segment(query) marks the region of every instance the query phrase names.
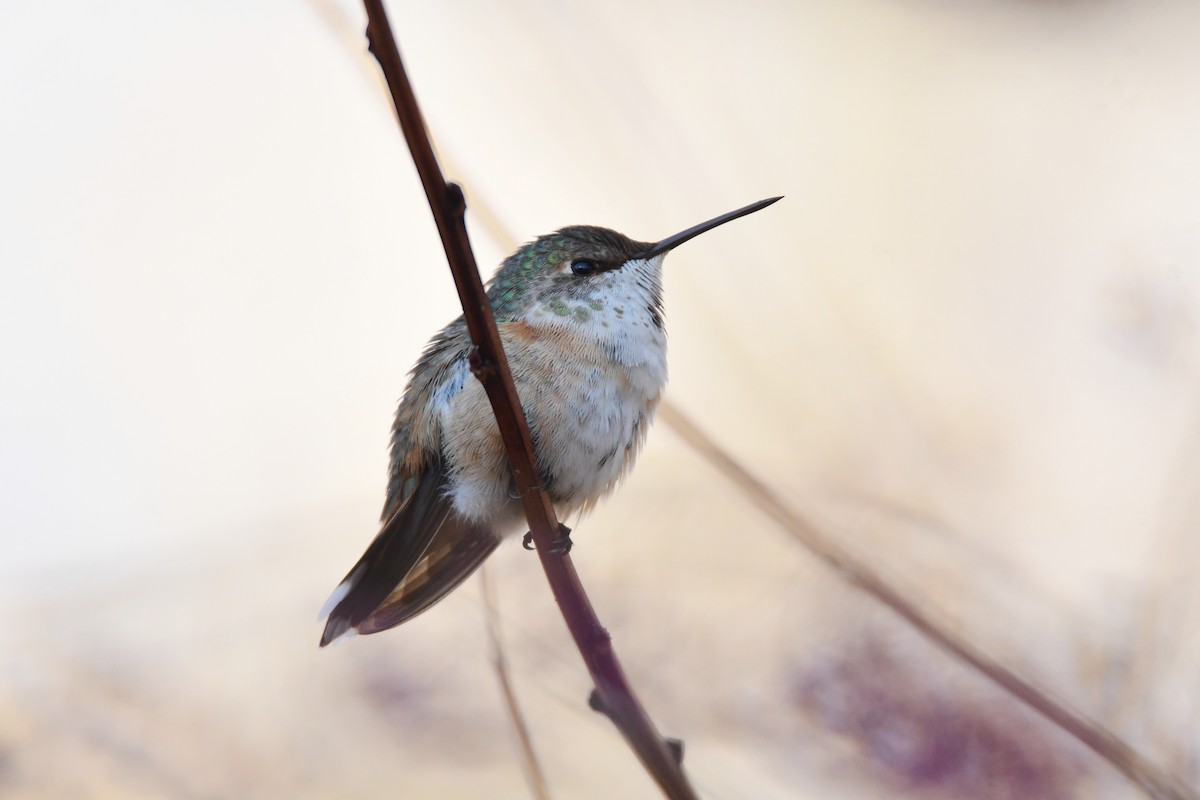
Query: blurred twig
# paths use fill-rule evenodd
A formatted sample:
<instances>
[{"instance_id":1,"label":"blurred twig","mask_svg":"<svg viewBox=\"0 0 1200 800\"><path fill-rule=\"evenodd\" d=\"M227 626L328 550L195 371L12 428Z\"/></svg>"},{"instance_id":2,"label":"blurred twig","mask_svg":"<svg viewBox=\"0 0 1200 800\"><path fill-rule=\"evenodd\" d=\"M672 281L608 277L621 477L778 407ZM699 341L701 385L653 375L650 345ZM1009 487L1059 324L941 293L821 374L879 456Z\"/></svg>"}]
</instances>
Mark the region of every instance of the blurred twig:
<instances>
[{"instance_id":1,"label":"blurred twig","mask_svg":"<svg viewBox=\"0 0 1200 800\"><path fill-rule=\"evenodd\" d=\"M522 758L526 779L532 793L539 800L551 800L543 769L533 747L531 736L513 686L500 628L499 613L488 563L484 563L479 572L482 585L485 613L493 664Z\"/></svg>"},{"instance_id":2,"label":"blurred twig","mask_svg":"<svg viewBox=\"0 0 1200 800\"><path fill-rule=\"evenodd\" d=\"M1151 797L1166 800L1195 800L1198 796L1195 791L1147 760L1141 754L1102 725L1070 709L955 634L907 598L872 568L856 559L834 542L810 521L787 505L762 481L743 466L677 408L664 402L660 407L660 416L689 445L741 491L755 507L774 520L808 550L833 569L845 580L885 605L919 631L924 637L969 665L1090 749L1140 787Z\"/></svg>"},{"instance_id":3,"label":"blurred twig","mask_svg":"<svg viewBox=\"0 0 1200 800\"><path fill-rule=\"evenodd\" d=\"M612 647L610 636L599 622L562 541L568 530L558 522L551 500L540 485L531 438L465 229L465 201L460 188L444 179L396 45L381 0L363 0L368 16L367 36L370 48L383 70L399 120L431 208L455 282L472 342L472 370L485 388L504 441L516 489L522 499L536 549L557 603L594 681L601 708L610 717L667 796L687 800L696 797L668 743L660 736L632 691Z\"/></svg>"}]
</instances>

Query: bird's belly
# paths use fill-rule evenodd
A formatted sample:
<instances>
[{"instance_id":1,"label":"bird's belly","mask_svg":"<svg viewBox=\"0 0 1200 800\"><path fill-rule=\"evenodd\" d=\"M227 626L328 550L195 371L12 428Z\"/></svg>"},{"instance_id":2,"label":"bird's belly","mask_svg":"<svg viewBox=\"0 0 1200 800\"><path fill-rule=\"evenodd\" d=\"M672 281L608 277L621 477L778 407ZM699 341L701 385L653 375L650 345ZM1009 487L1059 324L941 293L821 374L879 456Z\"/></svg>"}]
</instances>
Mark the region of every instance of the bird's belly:
<instances>
[{"instance_id":1,"label":"bird's belly","mask_svg":"<svg viewBox=\"0 0 1200 800\"><path fill-rule=\"evenodd\" d=\"M543 480L561 516L587 509L611 490L633 463L656 409L666 378L665 352L660 348L643 351L635 358L593 345L588 347L556 337L536 337L516 348L505 342L514 378L529 423ZM459 514L476 519L511 518L518 503L512 486L503 445L486 396L478 382L470 380L445 411L443 418L443 446L451 472L450 493Z\"/></svg>"},{"instance_id":2,"label":"bird's belly","mask_svg":"<svg viewBox=\"0 0 1200 800\"><path fill-rule=\"evenodd\" d=\"M604 367L577 366L561 373L546 388L546 394L557 399L557 406L548 410L543 407L533 414L539 463L552 498L565 514L588 507L610 491L633 463L655 411L661 392L661 384L653 385L646 376L620 372Z\"/></svg>"}]
</instances>

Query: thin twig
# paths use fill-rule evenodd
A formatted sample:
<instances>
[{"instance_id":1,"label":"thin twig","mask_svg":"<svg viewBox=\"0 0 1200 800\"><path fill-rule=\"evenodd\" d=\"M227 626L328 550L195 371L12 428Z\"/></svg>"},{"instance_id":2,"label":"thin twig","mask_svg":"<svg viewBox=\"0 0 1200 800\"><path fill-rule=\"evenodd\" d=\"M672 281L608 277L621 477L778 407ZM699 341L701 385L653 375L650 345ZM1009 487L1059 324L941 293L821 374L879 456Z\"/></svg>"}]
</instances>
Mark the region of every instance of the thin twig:
<instances>
[{"instance_id":1,"label":"thin twig","mask_svg":"<svg viewBox=\"0 0 1200 800\"><path fill-rule=\"evenodd\" d=\"M551 800L545 776L533 745L531 735L513 685L501 633L498 606L488 564L484 563L479 571L482 587L486 622L493 664L522 758L526 780L533 795L540 800Z\"/></svg>"},{"instance_id":2,"label":"thin twig","mask_svg":"<svg viewBox=\"0 0 1200 800\"><path fill-rule=\"evenodd\" d=\"M669 799L692 800L697 797L665 739L659 734L632 691L612 647L611 638L597 618L566 549L554 544L567 530L558 522L550 498L540 487L531 438L486 294L469 244L465 224L465 201L460 187L445 182L393 36L381 0L363 0L368 16L367 35L371 50L383 70L399 120L431 208L459 294L467 326L474 346L472 368L486 391L504 441L516 489L520 494L541 563L561 612L592 677L603 709L616 725Z\"/></svg>"},{"instance_id":3,"label":"thin twig","mask_svg":"<svg viewBox=\"0 0 1200 800\"><path fill-rule=\"evenodd\" d=\"M774 520L815 556L832 568L845 580L885 605L919 631L924 637L968 664L1003 689L1082 743L1140 787L1151 797L1163 800L1197 800L1197 792L1150 762L1131 746L1100 724L1070 709L953 633L912 602L873 569L852 556L828 537L816 526L781 500L772 490L709 437L677 408L663 403L659 415L688 444L740 490L761 511Z\"/></svg>"}]
</instances>

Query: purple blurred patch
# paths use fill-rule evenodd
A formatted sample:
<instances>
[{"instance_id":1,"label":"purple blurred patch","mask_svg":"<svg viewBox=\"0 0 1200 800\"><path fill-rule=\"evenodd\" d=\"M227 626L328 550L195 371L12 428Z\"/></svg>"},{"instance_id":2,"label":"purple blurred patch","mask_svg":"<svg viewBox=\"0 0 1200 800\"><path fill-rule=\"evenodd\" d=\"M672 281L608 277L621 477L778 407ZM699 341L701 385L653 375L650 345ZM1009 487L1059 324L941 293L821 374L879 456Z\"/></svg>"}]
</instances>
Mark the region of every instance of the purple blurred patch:
<instances>
[{"instance_id":1,"label":"purple blurred patch","mask_svg":"<svg viewBox=\"0 0 1200 800\"><path fill-rule=\"evenodd\" d=\"M911 660L906 660L878 638L865 637L834 657L803 668L793 686L793 701L818 724L857 743L859 754L885 776L912 793L940 797L968 797L983 800L1069 800L1075 797L1084 769L1069 743L1061 743L1036 718L1013 707L1001 697L986 700L972 695L962 681L949 681Z\"/></svg>"}]
</instances>

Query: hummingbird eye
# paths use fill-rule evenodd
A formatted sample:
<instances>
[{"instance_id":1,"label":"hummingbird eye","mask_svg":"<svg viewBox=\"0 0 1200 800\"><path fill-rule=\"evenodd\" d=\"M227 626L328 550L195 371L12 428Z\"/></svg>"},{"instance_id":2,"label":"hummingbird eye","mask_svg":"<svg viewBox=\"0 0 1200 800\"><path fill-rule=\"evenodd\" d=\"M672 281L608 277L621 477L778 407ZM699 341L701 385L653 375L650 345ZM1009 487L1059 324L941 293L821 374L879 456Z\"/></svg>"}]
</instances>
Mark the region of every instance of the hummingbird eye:
<instances>
[{"instance_id":1,"label":"hummingbird eye","mask_svg":"<svg viewBox=\"0 0 1200 800\"><path fill-rule=\"evenodd\" d=\"M597 267L596 262L588 259L576 259L571 262L571 269L574 274L578 276L586 276L592 274L597 271Z\"/></svg>"}]
</instances>

